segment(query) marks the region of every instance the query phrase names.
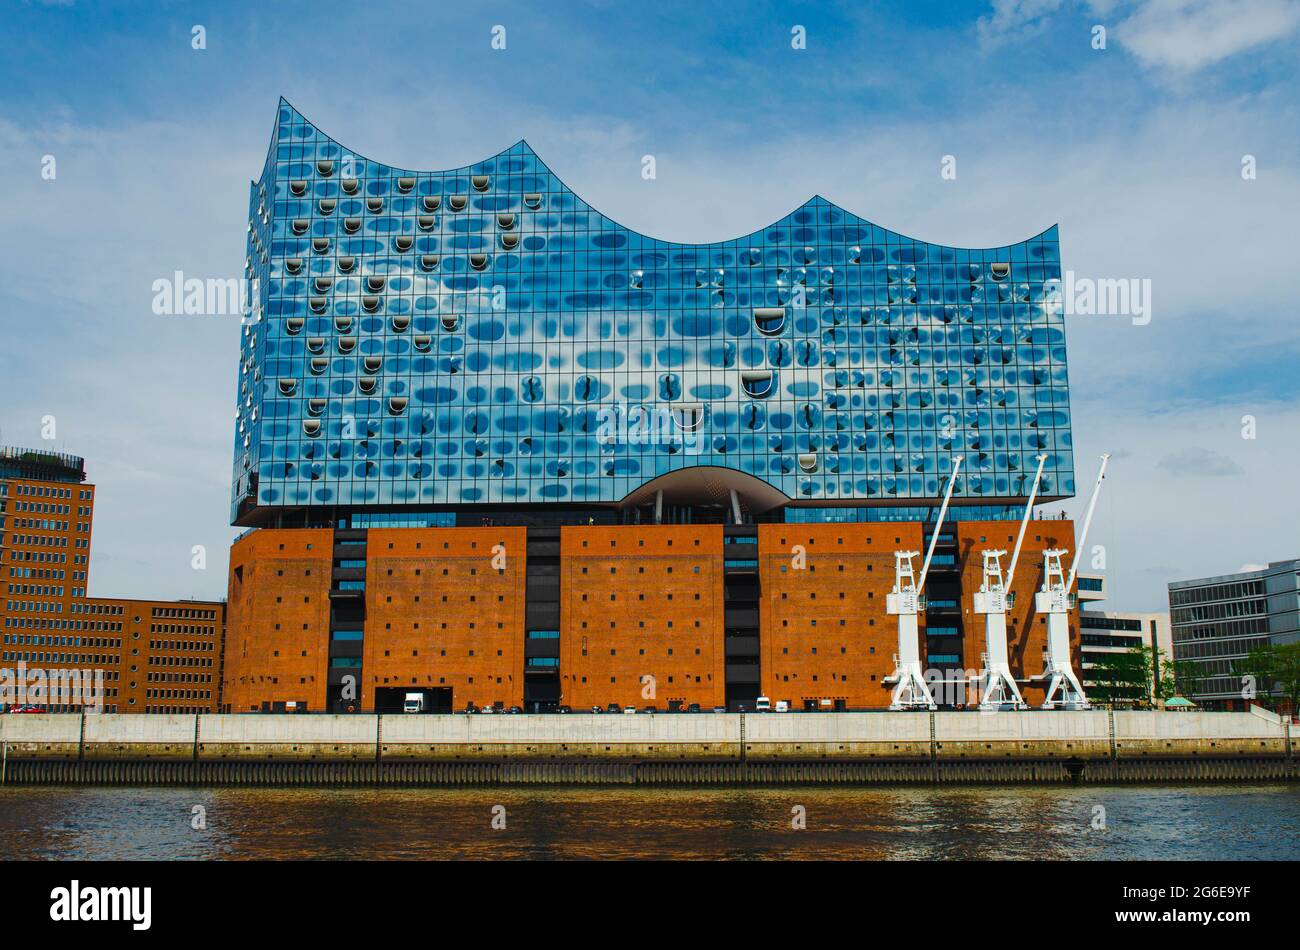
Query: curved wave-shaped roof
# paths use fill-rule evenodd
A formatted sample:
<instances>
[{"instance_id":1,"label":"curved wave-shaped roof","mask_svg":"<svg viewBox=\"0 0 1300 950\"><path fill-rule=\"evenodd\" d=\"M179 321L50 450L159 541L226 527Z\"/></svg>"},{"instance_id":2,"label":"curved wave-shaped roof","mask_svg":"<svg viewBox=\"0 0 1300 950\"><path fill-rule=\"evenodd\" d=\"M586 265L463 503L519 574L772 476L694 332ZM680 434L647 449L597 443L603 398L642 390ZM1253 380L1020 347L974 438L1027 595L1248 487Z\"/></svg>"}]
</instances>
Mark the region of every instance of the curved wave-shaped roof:
<instances>
[{"instance_id":1,"label":"curved wave-shaped roof","mask_svg":"<svg viewBox=\"0 0 1300 950\"><path fill-rule=\"evenodd\" d=\"M573 195L575 201L587 210L600 213L553 172L524 139L490 157L476 163L447 169L415 170L376 161L342 145L304 117L295 107L282 97L279 106L280 113L272 146L273 154L287 121L294 134L303 139L315 137L319 144L317 151L325 157L349 155L376 175L413 176L430 179L450 177L454 180L463 180L474 175L493 174L503 167L517 175L529 169L538 177L547 176L563 192ZM924 241L879 226L847 210L818 194L767 226L735 237L708 242L681 242L655 238L603 215L611 226L635 233L669 247L713 247L738 242L749 242L769 229L786 225L802 211L811 207L831 208L831 216L844 222L846 226L860 228L864 243L884 243L885 235L900 243L916 243L953 250L975 250L993 252L1010 249L1018 244L1057 239L1057 225L1053 225L1033 236L1010 244L983 248L964 248ZM268 170L275 166L268 160Z\"/></svg>"}]
</instances>

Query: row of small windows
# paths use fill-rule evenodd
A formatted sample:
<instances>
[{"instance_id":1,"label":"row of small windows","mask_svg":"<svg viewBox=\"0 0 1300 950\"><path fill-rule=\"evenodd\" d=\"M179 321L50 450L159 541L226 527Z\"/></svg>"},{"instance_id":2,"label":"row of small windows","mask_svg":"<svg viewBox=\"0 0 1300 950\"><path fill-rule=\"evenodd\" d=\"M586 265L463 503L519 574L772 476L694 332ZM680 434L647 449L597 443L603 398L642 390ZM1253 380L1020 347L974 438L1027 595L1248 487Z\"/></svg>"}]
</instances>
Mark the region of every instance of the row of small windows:
<instances>
[{"instance_id":1,"label":"row of small windows","mask_svg":"<svg viewBox=\"0 0 1300 950\"><path fill-rule=\"evenodd\" d=\"M1180 642L1269 632L1268 618L1262 616L1243 620L1221 621L1210 625L1174 627L1172 637L1175 642Z\"/></svg>"},{"instance_id":2,"label":"row of small windows","mask_svg":"<svg viewBox=\"0 0 1300 950\"><path fill-rule=\"evenodd\" d=\"M29 485L18 483L14 492L16 496L42 497L47 498L74 499L73 489L37 485ZM77 489L76 499L81 500L90 500L92 496L92 489Z\"/></svg>"},{"instance_id":3,"label":"row of small windows","mask_svg":"<svg viewBox=\"0 0 1300 950\"><path fill-rule=\"evenodd\" d=\"M1187 589L1171 589L1169 593L1170 606L1183 606L1208 603L1214 601L1236 599L1261 596L1265 593L1263 580L1254 580L1214 585L1204 587Z\"/></svg>"},{"instance_id":4,"label":"row of small windows","mask_svg":"<svg viewBox=\"0 0 1300 950\"><path fill-rule=\"evenodd\" d=\"M1175 625L1179 625L1198 622L1261 615L1266 614L1266 600L1243 600L1204 604L1198 606L1178 608L1171 611L1171 622Z\"/></svg>"},{"instance_id":5,"label":"row of small windows","mask_svg":"<svg viewBox=\"0 0 1300 950\"><path fill-rule=\"evenodd\" d=\"M1188 643L1180 646L1177 651L1177 659L1197 659L1247 655L1253 649L1266 645L1270 638L1266 635L1257 637L1216 640L1212 642Z\"/></svg>"}]
</instances>

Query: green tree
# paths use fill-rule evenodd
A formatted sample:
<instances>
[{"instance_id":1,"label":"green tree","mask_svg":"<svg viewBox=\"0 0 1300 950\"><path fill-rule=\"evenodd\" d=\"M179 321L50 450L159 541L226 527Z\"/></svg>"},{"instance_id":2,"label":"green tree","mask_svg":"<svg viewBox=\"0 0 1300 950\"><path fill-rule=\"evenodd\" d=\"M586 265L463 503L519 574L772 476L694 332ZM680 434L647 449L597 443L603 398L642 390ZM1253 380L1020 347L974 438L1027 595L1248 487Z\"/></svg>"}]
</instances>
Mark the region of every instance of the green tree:
<instances>
[{"instance_id":1,"label":"green tree","mask_svg":"<svg viewBox=\"0 0 1300 950\"><path fill-rule=\"evenodd\" d=\"M1123 652L1101 654L1087 673L1092 683L1089 689L1090 699L1097 703L1111 706L1122 705L1150 705L1153 689L1153 652L1149 647L1135 646Z\"/></svg>"},{"instance_id":2,"label":"green tree","mask_svg":"<svg viewBox=\"0 0 1300 950\"><path fill-rule=\"evenodd\" d=\"M1166 660L1162 665L1161 699L1167 700L1176 696L1192 699L1201 692L1206 677L1204 666L1191 660Z\"/></svg>"},{"instance_id":3,"label":"green tree","mask_svg":"<svg viewBox=\"0 0 1300 950\"><path fill-rule=\"evenodd\" d=\"M1291 712L1295 712L1300 702L1300 642L1280 646L1272 643L1267 643L1250 650L1245 659L1235 666L1240 675L1254 677L1255 699L1267 706L1277 705L1277 699L1282 699Z\"/></svg>"}]
</instances>

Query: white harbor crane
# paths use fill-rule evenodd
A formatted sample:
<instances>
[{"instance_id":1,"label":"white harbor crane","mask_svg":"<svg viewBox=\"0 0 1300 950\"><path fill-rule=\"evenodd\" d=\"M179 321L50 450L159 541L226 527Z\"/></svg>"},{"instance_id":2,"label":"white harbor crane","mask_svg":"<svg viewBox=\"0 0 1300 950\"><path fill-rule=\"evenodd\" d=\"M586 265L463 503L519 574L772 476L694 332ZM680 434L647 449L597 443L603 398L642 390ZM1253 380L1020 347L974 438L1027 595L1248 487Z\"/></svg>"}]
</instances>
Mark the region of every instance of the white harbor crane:
<instances>
[{"instance_id":1,"label":"white harbor crane","mask_svg":"<svg viewBox=\"0 0 1300 950\"><path fill-rule=\"evenodd\" d=\"M943 525L962 459L956 455L953 469L918 579L913 572L912 561L919 551L895 551L896 580L893 589L887 596L887 614L898 616L898 651L895 657L895 672L882 682L896 684L892 694L891 710L936 709L936 704L923 676L920 658L918 619L922 593L938 537Z\"/></svg>"},{"instance_id":2,"label":"white harbor crane","mask_svg":"<svg viewBox=\"0 0 1300 950\"><path fill-rule=\"evenodd\" d=\"M986 639L983 669L980 680L983 685L980 706L981 711L1025 708L1025 703L1009 668L1006 611L1013 603L1012 585L1019 556L1047 457L1044 453L1037 457L1038 465L1004 583L1000 559L1007 551L987 549L983 551L983 581L979 592L974 594L974 612L985 616Z\"/></svg>"},{"instance_id":3,"label":"white harbor crane","mask_svg":"<svg viewBox=\"0 0 1300 950\"><path fill-rule=\"evenodd\" d=\"M1081 685L1071 666L1068 620L1072 589L1075 583L1080 557L1083 550L1110 455L1103 453L1098 475L1092 491L1068 576L1062 571L1061 556L1070 553L1064 549L1051 549L1044 551L1044 575L1042 588L1035 596L1035 611L1047 614L1048 642L1044 672L1032 679L1050 679L1041 709L1088 709L1089 705Z\"/></svg>"}]
</instances>

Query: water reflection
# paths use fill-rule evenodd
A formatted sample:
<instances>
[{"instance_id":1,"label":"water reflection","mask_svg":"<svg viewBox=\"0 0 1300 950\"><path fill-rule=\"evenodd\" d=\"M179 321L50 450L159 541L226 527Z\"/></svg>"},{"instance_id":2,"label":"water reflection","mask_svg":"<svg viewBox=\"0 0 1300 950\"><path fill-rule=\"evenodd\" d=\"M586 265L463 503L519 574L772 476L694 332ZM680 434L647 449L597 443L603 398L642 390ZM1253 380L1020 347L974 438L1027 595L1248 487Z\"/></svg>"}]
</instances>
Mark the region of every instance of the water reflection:
<instances>
[{"instance_id":1,"label":"water reflection","mask_svg":"<svg viewBox=\"0 0 1300 950\"><path fill-rule=\"evenodd\" d=\"M1300 787L1268 786L1057 788L765 788L761 789L501 788L402 790L314 789L0 788L0 857L13 859L85 858L266 859L594 859L598 858L958 860L963 859L1297 859L1300 849ZM506 828L492 829L493 807L505 807ZM191 828L194 805L205 811L206 830ZM806 829L791 826L795 806L805 809Z\"/></svg>"}]
</instances>

